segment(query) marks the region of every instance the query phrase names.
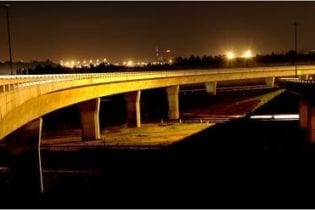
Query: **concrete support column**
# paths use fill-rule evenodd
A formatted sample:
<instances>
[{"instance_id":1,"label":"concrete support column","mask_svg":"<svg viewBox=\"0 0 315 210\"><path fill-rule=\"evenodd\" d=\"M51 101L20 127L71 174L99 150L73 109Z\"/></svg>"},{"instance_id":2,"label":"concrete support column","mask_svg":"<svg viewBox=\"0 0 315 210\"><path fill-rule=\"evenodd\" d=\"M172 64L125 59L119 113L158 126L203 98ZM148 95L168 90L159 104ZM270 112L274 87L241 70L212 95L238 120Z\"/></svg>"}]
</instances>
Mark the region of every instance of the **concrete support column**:
<instances>
[{"instance_id":1,"label":"concrete support column","mask_svg":"<svg viewBox=\"0 0 315 210\"><path fill-rule=\"evenodd\" d=\"M13 194L24 198L30 196L39 195L44 191L43 183L41 163L40 148L40 143L42 131L42 117L31 122L15 131L5 138L7 145L7 153L9 162L10 170L10 188Z\"/></svg>"},{"instance_id":2,"label":"concrete support column","mask_svg":"<svg viewBox=\"0 0 315 210\"><path fill-rule=\"evenodd\" d=\"M309 79L309 75L305 74L307 75L302 75L299 77L303 80L308 80Z\"/></svg>"},{"instance_id":3,"label":"concrete support column","mask_svg":"<svg viewBox=\"0 0 315 210\"><path fill-rule=\"evenodd\" d=\"M308 139L310 143L315 143L315 106L311 106L310 108L309 106L308 122Z\"/></svg>"},{"instance_id":4,"label":"concrete support column","mask_svg":"<svg viewBox=\"0 0 315 210\"><path fill-rule=\"evenodd\" d=\"M168 100L168 115L169 119L174 120L179 119L179 85L174 85L176 86L171 86L166 88Z\"/></svg>"},{"instance_id":5,"label":"concrete support column","mask_svg":"<svg viewBox=\"0 0 315 210\"><path fill-rule=\"evenodd\" d=\"M299 124L300 128L307 128L308 124L308 104L306 100L304 99L300 99L299 104Z\"/></svg>"},{"instance_id":6,"label":"concrete support column","mask_svg":"<svg viewBox=\"0 0 315 210\"><path fill-rule=\"evenodd\" d=\"M124 94L125 104L126 102L127 121L127 126L130 127L141 127L141 119L140 104L141 90L137 90L139 91L129 92Z\"/></svg>"},{"instance_id":7,"label":"concrete support column","mask_svg":"<svg viewBox=\"0 0 315 210\"><path fill-rule=\"evenodd\" d=\"M99 139L101 138L100 131L99 117L100 103L100 98L96 98L88 101L85 101L79 104L80 110L80 114L82 133L82 139L85 140L92 140Z\"/></svg>"},{"instance_id":8,"label":"concrete support column","mask_svg":"<svg viewBox=\"0 0 315 210\"><path fill-rule=\"evenodd\" d=\"M212 95L216 95L216 91L217 83L216 81L214 82L209 82L205 83L206 91L207 93Z\"/></svg>"},{"instance_id":9,"label":"concrete support column","mask_svg":"<svg viewBox=\"0 0 315 210\"><path fill-rule=\"evenodd\" d=\"M268 87L273 88L274 88L275 77L267 77L269 78L265 78L265 82Z\"/></svg>"}]
</instances>

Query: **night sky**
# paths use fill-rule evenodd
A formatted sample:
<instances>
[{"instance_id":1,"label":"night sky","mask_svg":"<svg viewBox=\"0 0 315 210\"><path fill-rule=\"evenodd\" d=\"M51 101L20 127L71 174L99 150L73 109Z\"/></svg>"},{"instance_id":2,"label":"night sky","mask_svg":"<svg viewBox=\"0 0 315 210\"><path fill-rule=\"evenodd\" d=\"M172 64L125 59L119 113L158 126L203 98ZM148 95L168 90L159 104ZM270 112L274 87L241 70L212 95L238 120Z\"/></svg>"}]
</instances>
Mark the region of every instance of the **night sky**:
<instances>
[{"instance_id":1,"label":"night sky","mask_svg":"<svg viewBox=\"0 0 315 210\"><path fill-rule=\"evenodd\" d=\"M315 2L229 2L154 2L11 2L10 15L12 38L12 48L13 60L44 60L49 59L57 62L64 60L102 59L106 58L111 62L120 62L127 59L140 60L154 60L156 46L162 49L172 49L173 56L208 55L224 54L228 50L234 50L237 55L248 49L252 50L254 54L259 54L275 52L284 52L294 48L294 21L298 21L298 49L305 51L315 49ZM0 60L8 60L8 48L5 9L0 7Z\"/></svg>"}]
</instances>

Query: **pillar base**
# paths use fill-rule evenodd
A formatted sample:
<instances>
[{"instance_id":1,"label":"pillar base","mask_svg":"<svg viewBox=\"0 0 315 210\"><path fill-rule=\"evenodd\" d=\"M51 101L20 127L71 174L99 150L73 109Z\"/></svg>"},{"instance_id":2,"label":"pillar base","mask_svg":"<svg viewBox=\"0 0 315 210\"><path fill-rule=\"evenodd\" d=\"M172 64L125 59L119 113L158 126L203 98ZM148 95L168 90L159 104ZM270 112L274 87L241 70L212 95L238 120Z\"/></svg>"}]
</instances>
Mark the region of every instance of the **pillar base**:
<instances>
[{"instance_id":1,"label":"pillar base","mask_svg":"<svg viewBox=\"0 0 315 210\"><path fill-rule=\"evenodd\" d=\"M308 138L309 142L313 144L314 142L315 144L315 107L311 106L309 109L308 120Z\"/></svg>"},{"instance_id":2,"label":"pillar base","mask_svg":"<svg viewBox=\"0 0 315 210\"><path fill-rule=\"evenodd\" d=\"M268 77L270 78L265 78L265 82L266 86L270 88L274 88L275 86L275 78L273 77Z\"/></svg>"},{"instance_id":3,"label":"pillar base","mask_svg":"<svg viewBox=\"0 0 315 210\"><path fill-rule=\"evenodd\" d=\"M206 84L205 82L206 92L211 95L216 95L217 82L207 82Z\"/></svg>"},{"instance_id":4,"label":"pillar base","mask_svg":"<svg viewBox=\"0 0 315 210\"><path fill-rule=\"evenodd\" d=\"M125 104L126 102L126 106L127 120L126 118L127 123L127 127L141 127L141 119L140 104L141 90L137 90L139 91L129 92L124 94Z\"/></svg>"},{"instance_id":5,"label":"pillar base","mask_svg":"<svg viewBox=\"0 0 315 210\"><path fill-rule=\"evenodd\" d=\"M305 99L301 99L299 102L299 127L303 129L306 129L308 126L308 104L306 100Z\"/></svg>"},{"instance_id":6,"label":"pillar base","mask_svg":"<svg viewBox=\"0 0 315 210\"><path fill-rule=\"evenodd\" d=\"M100 102L100 98L96 98L88 101L85 101L79 104L80 110L80 114L82 133L82 139L85 140L90 140L101 139L100 128L99 118Z\"/></svg>"},{"instance_id":7,"label":"pillar base","mask_svg":"<svg viewBox=\"0 0 315 210\"><path fill-rule=\"evenodd\" d=\"M175 120L179 119L179 85L174 86L168 87L166 88L168 100L168 118L171 120Z\"/></svg>"}]
</instances>

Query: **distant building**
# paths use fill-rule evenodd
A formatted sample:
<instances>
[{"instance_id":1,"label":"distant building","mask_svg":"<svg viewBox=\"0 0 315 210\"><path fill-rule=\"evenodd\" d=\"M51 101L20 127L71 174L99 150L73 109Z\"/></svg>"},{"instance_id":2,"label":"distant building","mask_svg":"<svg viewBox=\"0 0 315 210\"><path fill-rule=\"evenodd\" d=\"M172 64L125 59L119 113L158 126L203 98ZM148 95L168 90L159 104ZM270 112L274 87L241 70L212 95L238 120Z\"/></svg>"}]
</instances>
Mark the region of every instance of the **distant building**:
<instances>
[{"instance_id":1,"label":"distant building","mask_svg":"<svg viewBox=\"0 0 315 210\"><path fill-rule=\"evenodd\" d=\"M168 48L166 49L159 49L158 46L155 50L156 62L160 64L173 63L173 61L172 50Z\"/></svg>"}]
</instances>

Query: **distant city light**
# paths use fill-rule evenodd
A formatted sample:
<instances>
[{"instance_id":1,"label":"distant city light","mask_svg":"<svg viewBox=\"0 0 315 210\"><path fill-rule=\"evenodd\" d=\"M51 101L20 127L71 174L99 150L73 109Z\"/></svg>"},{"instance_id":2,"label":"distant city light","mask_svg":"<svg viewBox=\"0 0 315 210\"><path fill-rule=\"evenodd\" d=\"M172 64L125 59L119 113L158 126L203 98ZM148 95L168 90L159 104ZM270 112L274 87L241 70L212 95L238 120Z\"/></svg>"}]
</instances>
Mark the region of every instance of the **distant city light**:
<instances>
[{"instance_id":1,"label":"distant city light","mask_svg":"<svg viewBox=\"0 0 315 210\"><path fill-rule=\"evenodd\" d=\"M301 69L300 71L299 69L297 72L298 75L301 75L302 73Z\"/></svg>"},{"instance_id":2,"label":"distant city light","mask_svg":"<svg viewBox=\"0 0 315 210\"><path fill-rule=\"evenodd\" d=\"M299 118L299 114L276 114L274 115L254 115L250 116L250 119L257 119L268 120L266 119L271 120L298 120Z\"/></svg>"},{"instance_id":3,"label":"distant city light","mask_svg":"<svg viewBox=\"0 0 315 210\"><path fill-rule=\"evenodd\" d=\"M253 57L251 50L248 50L243 53L243 58L249 58Z\"/></svg>"},{"instance_id":4,"label":"distant city light","mask_svg":"<svg viewBox=\"0 0 315 210\"><path fill-rule=\"evenodd\" d=\"M299 114L284 114L280 115L273 115L273 118L276 119L299 119Z\"/></svg>"},{"instance_id":5,"label":"distant city light","mask_svg":"<svg viewBox=\"0 0 315 210\"><path fill-rule=\"evenodd\" d=\"M172 50L168 49L167 48L166 53L170 53L171 51Z\"/></svg>"},{"instance_id":6,"label":"distant city light","mask_svg":"<svg viewBox=\"0 0 315 210\"><path fill-rule=\"evenodd\" d=\"M254 115L250 116L250 119L272 119L273 117L273 115Z\"/></svg>"},{"instance_id":7,"label":"distant city light","mask_svg":"<svg viewBox=\"0 0 315 210\"><path fill-rule=\"evenodd\" d=\"M171 59L169 59L169 63L172 64L173 62L173 60Z\"/></svg>"},{"instance_id":8,"label":"distant city light","mask_svg":"<svg viewBox=\"0 0 315 210\"><path fill-rule=\"evenodd\" d=\"M127 64L125 64L129 67L135 66L134 65L134 64L132 60L128 60Z\"/></svg>"},{"instance_id":9,"label":"distant city light","mask_svg":"<svg viewBox=\"0 0 315 210\"><path fill-rule=\"evenodd\" d=\"M235 58L235 56L234 52L230 51L229 50L226 54L226 58L229 60L231 60Z\"/></svg>"}]
</instances>

